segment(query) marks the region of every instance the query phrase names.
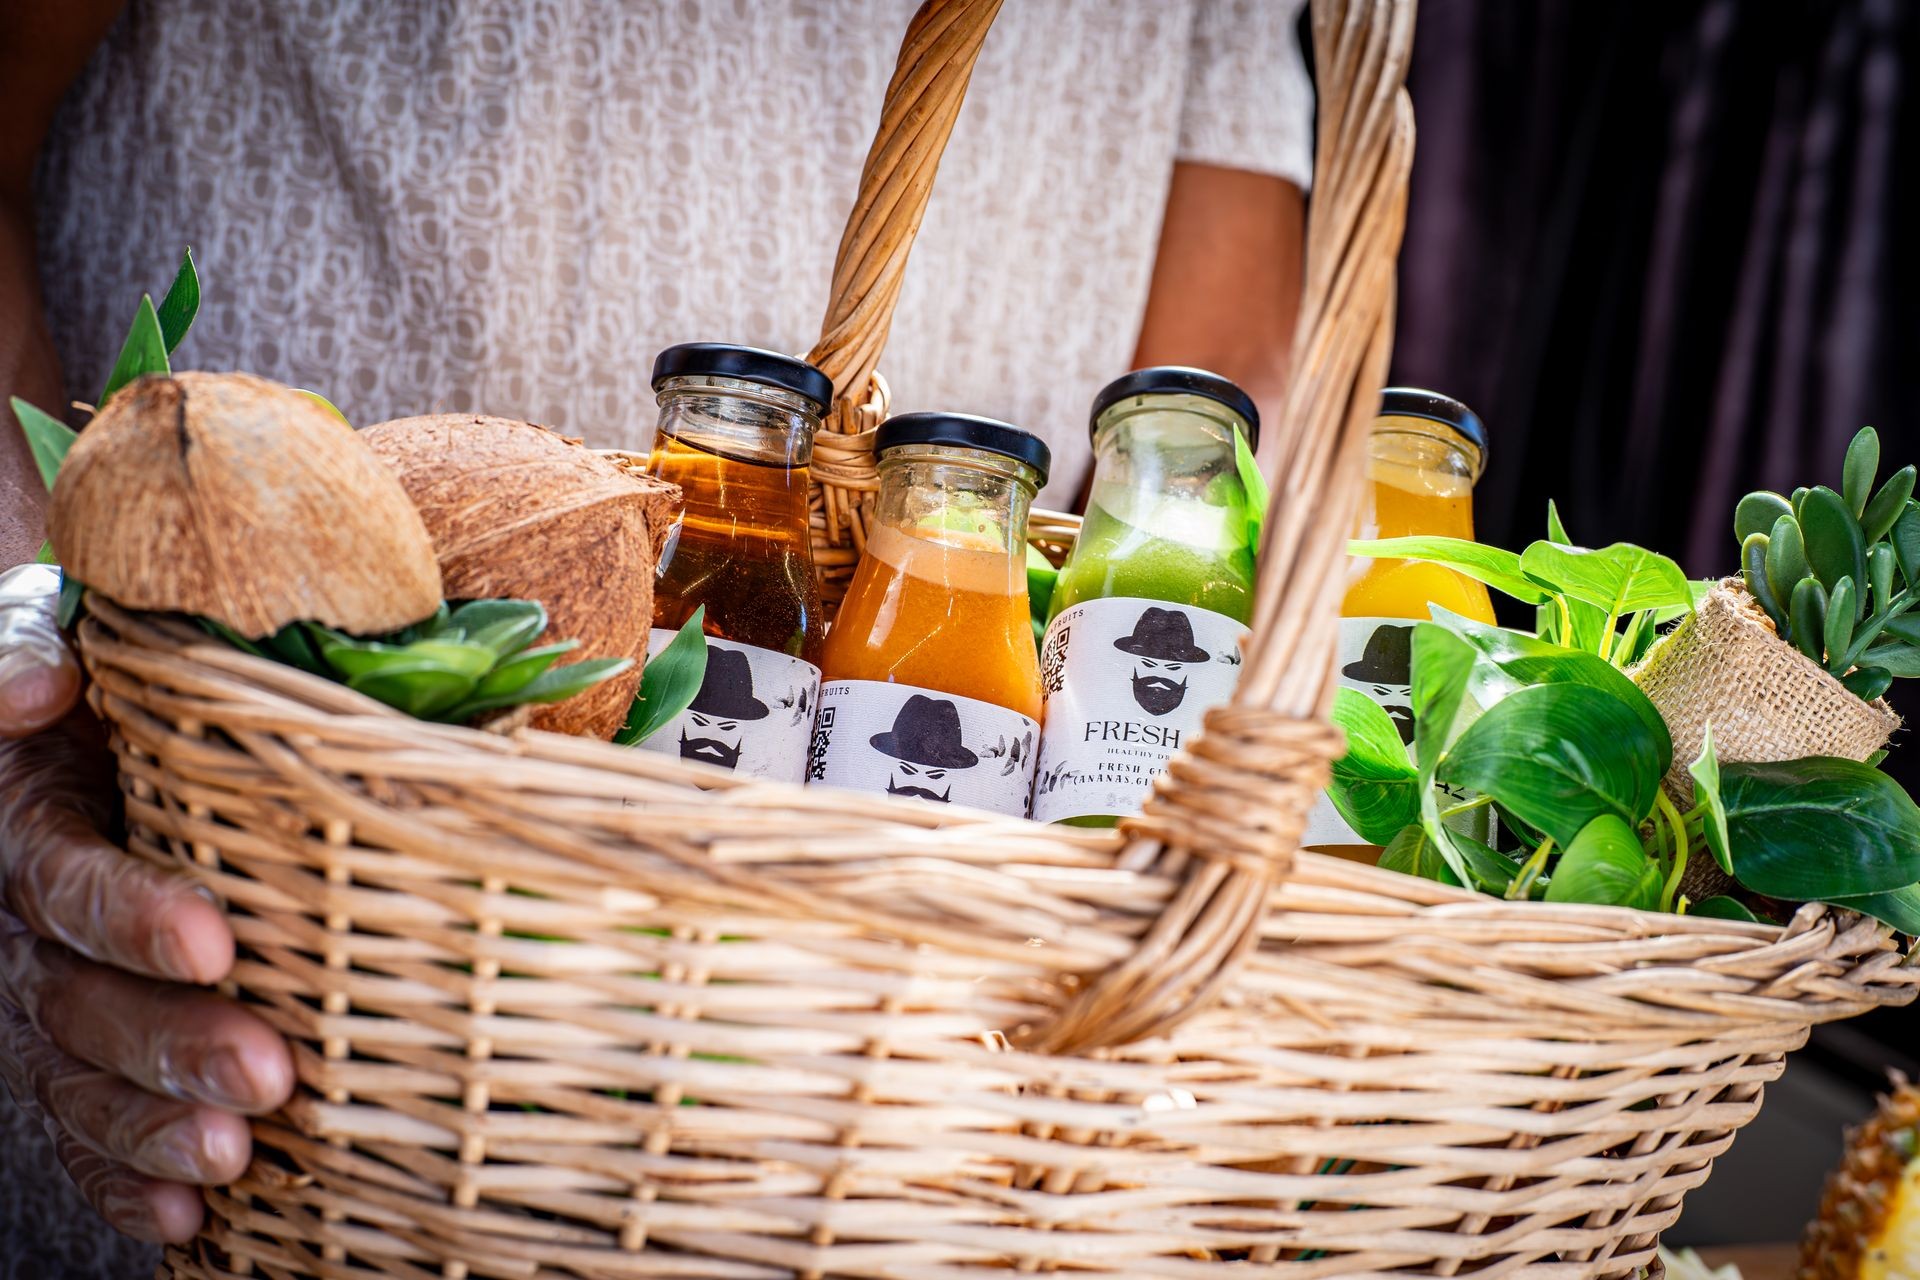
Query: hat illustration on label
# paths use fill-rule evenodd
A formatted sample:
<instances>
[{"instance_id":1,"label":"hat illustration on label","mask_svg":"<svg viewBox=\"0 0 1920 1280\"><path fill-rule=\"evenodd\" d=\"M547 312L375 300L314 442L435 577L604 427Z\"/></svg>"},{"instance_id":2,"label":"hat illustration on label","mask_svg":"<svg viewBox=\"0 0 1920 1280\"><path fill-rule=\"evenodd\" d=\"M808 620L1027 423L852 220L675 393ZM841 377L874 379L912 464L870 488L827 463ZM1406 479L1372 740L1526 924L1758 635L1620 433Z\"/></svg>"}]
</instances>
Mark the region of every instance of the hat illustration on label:
<instances>
[{"instance_id":1,"label":"hat illustration on label","mask_svg":"<svg viewBox=\"0 0 1920 1280\"><path fill-rule=\"evenodd\" d=\"M679 744L680 757L737 769L744 739L739 732L739 723L767 718L771 709L754 696L751 666L746 653L709 645L706 670L699 690L689 707L690 723L682 728ZM695 737L693 730L705 731Z\"/></svg>"},{"instance_id":2,"label":"hat illustration on label","mask_svg":"<svg viewBox=\"0 0 1920 1280\"><path fill-rule=\"evenodd\" d=\"M1411 642L1413 629L1411 625L1381 625L1369 633L1362 657L1342 667L1342 675L1355 683L1370 686L1375 697L1394 721L1404 742L1411 743L1414 732L1414 718L1411 708L1403 702L1411 679Z\"/></svg>"},{"instance_id":3,"label":"hat illustration on label","mask_svg":"<svg viewBox=\"0 0 1920 1280\"><path fill-rule=\"evenodd\" d=\"M942 782L949 771L970 769L977 765L979 756L962 742L958 708L954 702L914 694L900 707L891 730L871 736L871 746L898 762L889 775L887 793L905 795L941 802L950 802L951 786L940 792L925 784Z\"/></svg>"},{"instance_id":4,"label":"hat illustration on label","mask_svg":"<svg viewBox=\"0 0 1920 1280\"><path fill-rule=\"evenodd\" d=\"M1114 647L1138 659L1130 675L1135 702L1151 716L1164 716L1180 706L1189 686L1184 678L1176 682L1167 673L1179 672L1185 665L1209 661L1211 654L1195 644L1191 622L1184 612L1148 606L1136 621L1132 634L1114 640Z\"/></svg>"}]
</instances>

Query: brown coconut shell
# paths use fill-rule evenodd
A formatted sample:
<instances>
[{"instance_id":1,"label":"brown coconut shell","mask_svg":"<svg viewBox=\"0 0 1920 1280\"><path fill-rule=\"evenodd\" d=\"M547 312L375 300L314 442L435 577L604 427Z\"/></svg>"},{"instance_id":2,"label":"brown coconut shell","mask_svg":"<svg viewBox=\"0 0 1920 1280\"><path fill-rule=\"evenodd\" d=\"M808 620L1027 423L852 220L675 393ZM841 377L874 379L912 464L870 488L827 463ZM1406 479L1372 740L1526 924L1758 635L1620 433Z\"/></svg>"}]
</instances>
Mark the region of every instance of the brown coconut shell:
<instances>
[{"instance_id":1,"label":"brown coconut shell","mask_svg":"<svg viewBox=\"0 0 1920 1280\"><path fill-rule=\"evenodd\" d=\"M622 726L640 681L652 619L652 593L658 554L679 503L677 487L632 471L542 426L467 413L397 419L368 428L361 434L373 452L391 468L423 517L436 549L448 599L513 598L539 600L549 612L548 640L578 639L582 646L564 661L593 657L631 657L634 668L567 701L534 709L534 727L607 739Z\"/></svg>"},{"instance_id":2,"label":"brown coconut shell","mask_svg":"<svg viewBox=\"0 0 1920 1280\"><path fill-rule=\"evenodd\" d=\"M312 620L355 634L382 633L432 615L442 599L442 586L427 529L401 486L348 425L305 393L239 372L142 377L119 391L74 443L58 474L48 516L49 537L62 565L90 588L134 609L178 611L212 618L248 638L262 638L295 621Z\"/></svg>"}]
</instances>

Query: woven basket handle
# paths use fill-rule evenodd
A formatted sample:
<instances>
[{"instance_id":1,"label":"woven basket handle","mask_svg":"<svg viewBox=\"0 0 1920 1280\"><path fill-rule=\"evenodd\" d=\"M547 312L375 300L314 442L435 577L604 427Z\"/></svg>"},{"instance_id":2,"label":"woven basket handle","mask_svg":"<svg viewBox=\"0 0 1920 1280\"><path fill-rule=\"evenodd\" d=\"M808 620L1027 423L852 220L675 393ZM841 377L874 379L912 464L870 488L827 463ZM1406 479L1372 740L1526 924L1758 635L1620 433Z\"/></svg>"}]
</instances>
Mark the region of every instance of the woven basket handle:
<instances>
[{"instance_id":1,"label":"woven basket handle","mask_svg":"<svg viewBox=\"0 0 1920 1280\"><path fill-rule=\"evenodd\" d=\"M1413 140L1412 112L1403 87L1413 31L1415 0L1312 0L1318 78L1318 132L1315 192L1310 206L1303 295L1288 397L1280 422L1291 428L1262 547L1253 629L1235 699L1209 714L1205 732L1174 760L1131 832L1125 864L1171 878L1178 886L1128 962L1087 981L1054 1018L1023 1037L1031 1048L1072 1053L1164 1033L1208 1001L1257 942L1271 887L1290 870L1305 817L1343 743L1328 724L1347 539L1366 483L1365 448L1390 353L1396 261L1402 233ZM874 373L934 176L980 49L1002 0L927 0L909 26L839 251L822 338L808 357L834 378L837 405L815 451L814 543L830 596L836 598L865 541L863 498L875 489L870 433L886 415L886 386Z\"/></svg>"},{"instance_id":2,"label":"woven basket handle","mask_svg":"<svg viewBox=\"0 0 1920 1280\"><path fill-rule=\"evenodd\" d=\"M814 446L812 506L814 556L830 600L837 604L865 543L867 498L877 488L871 433L886 416L887 390L875 372L897 302L910 250L925 213L938 165L960 110L975 62L1003 0L926 0L910 22L885 97L881 120L863 167L858 193L839 244L821 337L806 357L833 378L836 404Z\"/></svg>"},{"instance_id":3,"label":"woven basket handle","mask_svg":"<svg viewBox=\"0 0 1920 1280\"><path fill-rule=\"evenodd\" d=\"M1390 354L1394 314L1394 274L1404 223L1413 141L1412 108L1403 87L1413 31L1414 0L1314 0L1312 12L1318 82L1318 158L1309 217L1303 297L1288 395L1281 421L1290 431L1263 543L1251 636L1234 702L1208 714L1204 733L1172 761L1140 818L1124 824L1136 838L1123 855L1123 864L1174 878L1177 889L1127 961L1093 978L1048 1022L1023 1037L1029 1048L1076 1053L1164 1034L1212 999L1259 940L1271 888L1290 871L1305 819L1344 743L1329 723L1339 608L1345 585L1345 546L1367 483L1366 448Z\"/></svg>"}]
</instances>

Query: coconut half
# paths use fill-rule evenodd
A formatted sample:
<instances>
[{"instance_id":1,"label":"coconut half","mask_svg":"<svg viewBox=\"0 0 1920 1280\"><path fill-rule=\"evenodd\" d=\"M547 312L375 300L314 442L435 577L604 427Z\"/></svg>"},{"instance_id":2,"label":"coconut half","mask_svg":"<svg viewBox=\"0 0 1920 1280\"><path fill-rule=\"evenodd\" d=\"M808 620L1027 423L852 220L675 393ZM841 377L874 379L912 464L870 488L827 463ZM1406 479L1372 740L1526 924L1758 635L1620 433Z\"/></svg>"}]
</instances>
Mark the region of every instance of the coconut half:
<instances>
[{"instance_id":1,"label":"coconut half","mask_svg":"<svg viewBox=\"0 0 1920 1280\"><path fill-rule=\"evenodd\" d=\"M119 391L76 440L57 476L48 516L49 537L61 563L75 578L126 607L203 615L255 640L296 621L316 621L354 634L378 634L430 616L442 601L442 585L427 528L399 483L351 427L305 394L262 378L236 373L186 372L140 378Z\"/></svg>"},{"instance_id":2,"label":"coconut half","mask_svg":"<svg viewBox=\"0 0 1920 1280\"><path fill-rule=\"evenodd\" d=\"M399 419L369 427L361 434L375 454L391 468L427 523L449 599L517 598L541 601L549 613L547 641L580 640L581 646L562 661L601 657L631 657L634 668L563 702L535 708L534 727L607 739L623 725L642 674L652 622L652 593L658 552L680 501L677 487L624 469L611 460L543 426L467 413Z\"/></svg>"}]
</instances>

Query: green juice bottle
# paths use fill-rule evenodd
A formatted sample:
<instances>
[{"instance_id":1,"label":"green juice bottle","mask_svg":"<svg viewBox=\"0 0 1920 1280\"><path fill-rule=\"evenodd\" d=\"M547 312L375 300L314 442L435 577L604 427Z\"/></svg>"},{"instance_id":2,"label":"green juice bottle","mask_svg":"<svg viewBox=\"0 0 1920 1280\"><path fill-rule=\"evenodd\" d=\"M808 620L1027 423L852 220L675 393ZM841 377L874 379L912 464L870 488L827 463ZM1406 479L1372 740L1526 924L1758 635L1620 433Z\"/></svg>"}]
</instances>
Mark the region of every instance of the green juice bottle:
<instances>
[{"instance_id":1,"label":"green juice bottle","mask_svg":"<svg viewBox=\"0 0 1920 1280\"><path fill-rule=\"evenodd\" d=\"M1256 444L1259 415L1249 395L1222 377L1193 368L1157 367L1126 374L1096 396L1092 416L1095 469L1088 511L1079 537L1056 582L1041 653L1047 699L1031 814L1036 820L1104 827L1140 810L1154 780L1183 743L1199 731L1205 710L1226 701L1237 678L1253 600L1255 549L1250 540L1249 498L1237 465L1236 435Z\"/></svg>"}]
</instances>

